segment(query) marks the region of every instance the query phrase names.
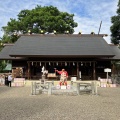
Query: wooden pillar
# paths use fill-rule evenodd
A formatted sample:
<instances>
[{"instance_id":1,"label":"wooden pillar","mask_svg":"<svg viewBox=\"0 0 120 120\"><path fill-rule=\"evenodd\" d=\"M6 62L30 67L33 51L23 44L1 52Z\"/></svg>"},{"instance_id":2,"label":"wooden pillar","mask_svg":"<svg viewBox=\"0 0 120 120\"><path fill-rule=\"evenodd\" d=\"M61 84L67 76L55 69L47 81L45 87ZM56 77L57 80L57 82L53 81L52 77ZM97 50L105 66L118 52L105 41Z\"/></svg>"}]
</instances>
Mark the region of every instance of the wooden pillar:
<instances>
[{"instance_id":1,"label":"wooden pillar","mask_svg":"<svg viewBox=\"0 0 120 120\"><path fill-rule=\"evenodd\" d=\"M95 65L95 61L93 64L93 78L95 81L96 77L96 72Z\"/></svg>"},{"instance_id":2,"label":"wooden pillar","mask_svg":"<svg viewBox=\"0 0 120 120\"><path fill-rule=\"evenodd\" d=\"M46 62L44 62L45 64L45 69L47 69L46 66Z\"/></svg>"},{"instance_id":3,"label":"wooden pillar","mask_svg":"<svg viewBox=\"0 0 120 120\"><path fill-rule=\"evenodd\" d=\"M112 68L112 74L114 77L115 73L115 65L113 63Z\"/></svg>"},{"instance_id":4,"label":"wooden pillar","mask_svg":"<svg viewBox=\"0 0 120 120\"><path fill-rule=\"evenodd\" d=\"M77 61L77 81L79 78L79 63Z\"/></svg>"},{"instance_id":5,"label":"wooden pillar","mask_svg":"<svg viewBox=\"0 0 120 120\"><path fill-rule=\"evenodd\" d=\"M28 78L30 81L30 62L28 62Z\"/></svg>"}]
</instances>

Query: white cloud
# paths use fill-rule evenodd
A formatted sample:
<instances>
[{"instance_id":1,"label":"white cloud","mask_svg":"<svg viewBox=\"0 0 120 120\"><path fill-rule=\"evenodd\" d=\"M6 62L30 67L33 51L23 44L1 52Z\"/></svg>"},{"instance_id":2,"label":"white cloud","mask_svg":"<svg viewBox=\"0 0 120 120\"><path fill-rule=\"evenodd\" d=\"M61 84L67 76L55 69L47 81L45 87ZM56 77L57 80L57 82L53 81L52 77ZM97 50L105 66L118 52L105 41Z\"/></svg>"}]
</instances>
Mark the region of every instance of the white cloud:
<instances>
[{"instance_id":1,"label":"white cloud","mask_svg":"<svg viewBox=\"0 0 120 120\"><path fill-rule=\"evenodd\" d=\"M85 8L84 8L86 12L83 14L88 14L83 16L85 17L81 16L83 15L78 15L76 11L76 13L74 18L79 24L77 28L75 28L75 33L79 32L80 30L84 33L88 34L92 31L93 31L97 34L99 30L101 20L102 22L102 23L100 31L101 34L108 34L108 38L107 36L105 39L109 44L110 42L110 33L111 35L110 31L111 21L111 17L116 14L117 6L117 0L115 1L110 2L110 1L108 2L107 0L104 2L95 2L95 0L92 0L88 5L86 1L83 1L83 2L85 6Z\"/></svg>"},{"instance_id":2,"label":"white cloud","mask_svg":"<svg viewBox=\"0 0 120 120\"><path fill-rule=\"evenodd\" d=\"M32 9L36 7L36 5L46 6L51 5L55 6L56 7L61 11L70 13L74 13L74 21L78 23L78 27L76 28L75 29L75 33L77 33L81 30L84 33L88 34L92 31L96 32L94 33L98 33L98 32L101 20L102 22L102 24L100 33L104 33L109 35L110 36L111 17L112 16L116 14L118 0L89 0L89 3L88 0L53 0L55 1L47 0L20 0L14 0L16 1L10 0L5 0L1 2L0 13L1 18L0 21L0 27L8 25L7 24L7 23L10 19L11 18L17 18L17 15L21 10L26 9ZM110 37L107 37L106 40L109 44L110 42ZM0 36L4 35L2 34L4 33L0 32Z\"/></svg>"}]
</instances>

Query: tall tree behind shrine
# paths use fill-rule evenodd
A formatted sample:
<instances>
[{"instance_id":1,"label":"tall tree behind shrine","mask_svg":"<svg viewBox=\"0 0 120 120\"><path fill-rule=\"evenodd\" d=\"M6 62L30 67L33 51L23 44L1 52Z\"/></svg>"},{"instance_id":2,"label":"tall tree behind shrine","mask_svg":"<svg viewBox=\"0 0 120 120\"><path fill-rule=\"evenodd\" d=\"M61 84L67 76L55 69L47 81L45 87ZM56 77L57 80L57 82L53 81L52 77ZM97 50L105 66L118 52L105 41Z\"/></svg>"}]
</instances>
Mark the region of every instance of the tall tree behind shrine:
<instances>
[{"instance_id":1,"label":"tall tree behind shrine","mask_svg":"<svg viewBox=\"0 0 120 120\"><path fill-rule=\"evenodd\" d=\"M111 35L111 43L118 44L120 43L120 0L118 2L118 8L116 12L118 14L112 17L111 18L112 26L110 28L112 34Z\"/></svg>"},{"instance_id":2,"label":"tall tree behind shrine","mask_svg":"<svg viewBox=\"0 0 120 120\"><path fill-rule=\"evenodd\" d=\"M60 12L56 7L50 6L46 6L42 7L38 5L35 9L29 10L21 10L19 14L17 16L19 17L16 19L11 18L6 27L5 25L3 28L4 33L5 33L3 37L3 42L13 43L19 38L19 34L26 34L28 33L33 34L37 34L52 33L53 32L61 34L65 32L69 32L71 35L74 31L74 27L77 27L77 23L73 21L74 14L70 14L66 12Z\"/></svg>"}]
</instances>

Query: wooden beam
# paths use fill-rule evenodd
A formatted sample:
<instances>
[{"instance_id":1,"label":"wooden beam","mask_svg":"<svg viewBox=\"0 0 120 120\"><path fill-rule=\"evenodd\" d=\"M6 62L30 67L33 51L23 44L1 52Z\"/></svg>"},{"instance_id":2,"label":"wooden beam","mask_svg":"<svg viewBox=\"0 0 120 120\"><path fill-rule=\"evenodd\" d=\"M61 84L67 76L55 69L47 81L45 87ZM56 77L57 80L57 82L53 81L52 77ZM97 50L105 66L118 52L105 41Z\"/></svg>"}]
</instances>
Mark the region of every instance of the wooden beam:
<instances>
[{"instance_id":1,"label":"wooden beam","mask_svg":"<svg viewBox=\"0 0 120 120\"><path fill-rule=\"evenodd\" d=\"M26 62L28 63L28 80L30 80L30 62Z\"/></svg>"},{"instance_id":2,"label":"wooden beam","mask_svg":"<svg viewBox=\"0 0 120 120\"><path fill-rule=\"evenodd\" d=\"M95 61L93 64L93 78L95 81L96 77L96 72L95 65Z\"/></svg>"},{"instance_id":3,"label":"wooden beam","mask_svg":"<svg viewBox=\"0 0 120 120\"><path fill-rule=\"evenodd\" d=\"M77 79L79 79L79 63L77 61Z\"/></svg>"}]
</instances>

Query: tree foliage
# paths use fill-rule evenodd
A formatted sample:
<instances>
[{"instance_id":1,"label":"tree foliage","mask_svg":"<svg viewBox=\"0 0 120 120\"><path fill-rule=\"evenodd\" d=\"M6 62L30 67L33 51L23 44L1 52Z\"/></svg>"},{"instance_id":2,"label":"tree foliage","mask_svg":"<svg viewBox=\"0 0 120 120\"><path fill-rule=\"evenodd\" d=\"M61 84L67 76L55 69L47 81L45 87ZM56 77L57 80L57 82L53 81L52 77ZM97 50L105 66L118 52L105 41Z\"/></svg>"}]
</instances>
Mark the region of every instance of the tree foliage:
<instances>
[{"instance_id":1,"label":"tree foliage","mask_svg":"<svg viewBox=\"0 0 120 120\"><path fill-rule=\"evenodd\" d=\"M14 42L20 37L16 35L23 34L27 34L30 30L30 33L38 34L42 32L42 33L49 32L47 33L52 33L55 29L55 31L60 34L66 32L64 31L69 31L69 32L71 35L74 31L74 27L77 27L77 23L73 21L74 14L70 14L66 12L60 12L56 7L50 6L46 6L42 7L38 5L36 5L38 6L31 10L21 10L19 14L17 16L19 17L16 19L11 18L7 25L8 26L3 27L3 29L5 32L7 36L5 36L3 40L9 42L9 43ZM6 39L10 38L9 39L9 40ZM6 38L7 37L9 38Z\"/></svg>"},{"instance_id":2,"label":"tree foliage","mask_svg":"<svg viewBox=\"0 0 120 120\"><path fill-rule=\"evenodd\" d=\"M6 62L4 60L0 60L0 72L3 72L5 67L6 67Z\"/></svg>"},{"instance_id":3,"label":"tree foliage","mask_svg":"<svg viewBox=\"0 0 120 120\"><path fill-rule=\"evenodd\" d=\"M116 12L118 14L112 17L111 18L112 26L110 28L112 34L111 35L112 39L111 37L111 42L115 44L119 44L120 40L120 0L119 0L118 4L118 8Z\"/></svg>"}]
</instances>

